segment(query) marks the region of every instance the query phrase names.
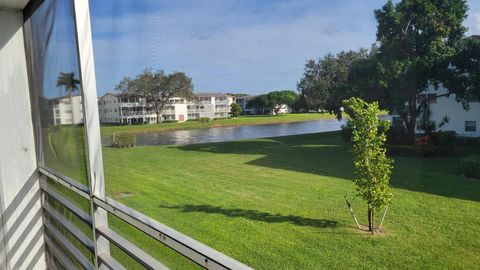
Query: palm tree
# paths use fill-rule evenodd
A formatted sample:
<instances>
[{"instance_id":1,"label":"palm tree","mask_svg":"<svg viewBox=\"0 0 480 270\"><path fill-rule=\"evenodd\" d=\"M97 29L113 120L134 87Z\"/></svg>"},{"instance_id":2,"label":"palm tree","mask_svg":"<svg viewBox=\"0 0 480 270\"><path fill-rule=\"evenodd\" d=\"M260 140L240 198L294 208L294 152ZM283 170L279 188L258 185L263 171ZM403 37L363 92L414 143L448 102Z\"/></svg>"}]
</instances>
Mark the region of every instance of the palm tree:
<instances>
[{"instance_id":1,"label":"palm tree","mask_svg":"<svg viewBox=\"0 0 480 270\"><path fill-rule=\"evenodd\" d=\"M65 89L70 100L70 101L72 108L72 123L74 123L75 118L74 113L72 95L73 97L73 92L79 89L80 80L75 78L74 73L75 72L60 72L59 76L57 78L57 82L56 87L65 87Z\"/></svg>"}]
</instances>

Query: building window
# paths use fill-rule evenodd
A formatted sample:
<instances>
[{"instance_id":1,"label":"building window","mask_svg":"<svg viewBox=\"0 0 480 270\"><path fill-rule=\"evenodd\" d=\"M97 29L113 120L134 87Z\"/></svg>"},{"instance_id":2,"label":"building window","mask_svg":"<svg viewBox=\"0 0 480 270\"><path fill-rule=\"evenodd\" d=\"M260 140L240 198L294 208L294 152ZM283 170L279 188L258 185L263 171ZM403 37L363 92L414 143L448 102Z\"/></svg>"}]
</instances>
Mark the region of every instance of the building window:
<instances>
[{"instance_id":1,"label":"building window","mask_svg":"<svg viewBox=\"0 0 480 270\"><path fill-rule=\"evenodd\" d=\"M465 121L465 131L468 132L476 132L476 121Z\"/></svg>"}]
</instances>

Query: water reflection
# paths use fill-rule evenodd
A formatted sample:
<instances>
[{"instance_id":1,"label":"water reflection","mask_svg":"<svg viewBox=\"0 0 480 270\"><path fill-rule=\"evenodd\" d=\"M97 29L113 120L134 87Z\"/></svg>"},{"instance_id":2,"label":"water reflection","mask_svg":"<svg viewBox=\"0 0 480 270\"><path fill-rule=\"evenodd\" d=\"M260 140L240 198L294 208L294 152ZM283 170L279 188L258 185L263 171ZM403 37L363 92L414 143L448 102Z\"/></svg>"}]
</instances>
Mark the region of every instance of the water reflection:
<instances>
[{"instance_id":1,"label":"water reflection","mask_svg":"<svg viewBox=\"0 0 480 270\"><path fill-rule=\"evenodd\" d=\"M305 134L340 130L341 126L345 124L345 120L340 121L336 120L319 120L315 121L310 121L290 123L262 125L250 126L243 126L203 129L199 130L185 130L150 133L141 133L137 134L137 145L145 146L154 145L165 145L188 144L216 142L241 140L244 139L261 138L281 136ZM110 138L104 138L104 145L110 145Z\"/></svg>"}]
</instances>

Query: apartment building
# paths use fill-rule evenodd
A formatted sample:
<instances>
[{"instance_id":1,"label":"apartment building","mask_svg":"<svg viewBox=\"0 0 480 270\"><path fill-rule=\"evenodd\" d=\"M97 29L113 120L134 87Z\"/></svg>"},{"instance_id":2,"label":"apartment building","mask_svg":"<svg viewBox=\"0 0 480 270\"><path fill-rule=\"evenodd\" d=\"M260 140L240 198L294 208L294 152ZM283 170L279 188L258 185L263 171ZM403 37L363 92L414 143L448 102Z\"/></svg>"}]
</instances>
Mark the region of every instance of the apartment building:
<instances>
[{"instance_id":1,"label":"apartment building","mask_svg":"<svg viewBox=\"0 0 480 270\"><path fill-rule=\"evenodd\" d=\"M162 121L177 121L182 122L202 118L207 118L211 119L220 118L228 118L230 115L230 106L235 100L234 96L218 93L202 93L200 94L195 94L191 100L177 97L171 98L162 113ZM118 124L142 124L157 123L157 118L153 104L149 102L143 97L139 95L107 93L98 100L99 114L101 123Z\"/></svg>"},{"instance_id":2,"label":"apartment building","mask_svg":"<svg viewBox=\"0 0 480 270\"><path fill-rule=\"evenodd\" d=\"M447 89L441 88L436 91L432 89L418 96L417 101L419 104L425 100L428 102L430 113L429 121L433 122L436 126L437 130L446 131L454 131L461 136L472 137L480 137L480 100L476 99L469 100L469 110L464 109L461 103L457 102L454 93L449 96L436 97L447 93ZM417 132L422 132L420 120L417 124ZM448 122L439 127L439 124L443 122L445 118L448 118Z\"/></svg>"},{"instance_id":3,"label":"apartment building","mask_svg":"<svg viewBox=\"0 0 480 270\"><path fill-rule=\"evenodd\" d=\"M195 94L193 100L189 101L187 106L188 114L188 119L209 118L209 119L222 118L226 118L230 117L230 108L231 104L235 102L235 97L226 94L216 93L202 93L198 94Z\"/></svg>"},{"instance_id":4,"label":"apartment building","mask_svg":"<svg viewBox=\"0 0 480 270\"><path fill-rule=\"evenodd\" d=\"M78 93L76 94L68 95L48 100L49 116L49 123L53 125L57 125L78 124L83 123L83 108L81 95Z\"/></svg>"}]
</instances>

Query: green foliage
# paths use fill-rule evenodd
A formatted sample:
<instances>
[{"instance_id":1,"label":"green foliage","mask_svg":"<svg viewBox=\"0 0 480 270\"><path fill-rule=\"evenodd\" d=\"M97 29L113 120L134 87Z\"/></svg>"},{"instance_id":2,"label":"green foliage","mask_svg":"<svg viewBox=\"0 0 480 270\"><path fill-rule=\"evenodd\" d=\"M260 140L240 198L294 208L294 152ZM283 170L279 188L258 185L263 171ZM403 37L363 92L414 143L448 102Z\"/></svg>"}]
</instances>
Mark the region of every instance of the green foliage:
<instances>
[{"instance_id":1,"label":"green foliage","mask_svg":"<svg viewBox=\"0 0 480 270\"><path fill-rule=\"evenodd\" d=\"M127 133L123 133L118 135L114 134L112 136L112 147L121 148L125 148L134 147L136 144L136 135L134 134Z\"/></svg>"},{"instance_id":2,"label":"green foliage","mask_svg":"<svg viewBox=\"0 0 480 270\"><path fill-rule=\"evenodd\" d=\"M148 102L153 103L155 111L157 115L157 123L161 122L161 114L171 98L178 97L188 99L193 96L193 88L192 79L182 72L176 72L167 75L163 70L153 71L147 67L144 72L138 75L133 79L125 76L115 88L115 90L125 94L137 94L146 98Z\"/></svg>"},{"instance_id":3,"label":"green foliage","mask_svg":"<svg viewBox=\"0 0 480 270\"><path fill-rule=\"evenodd\" d=\"M480 38L478 37L473 37L464 39L457 45L458 53L449 59L449 68L441 75L444 79L442 82L446 87L456 94L456 100L462 102L465 108L469 108L469 102L480 100L480 65L478 64L480 61Z\"/></svg>"},{"instance_id":4,"label":"green foliage","mask_svg":"<svg viewBox=\"0 0 480 270\"><path fill-rule=\"evenodd\" d=\"M443 157L454 156L458 155L459 150L449 147L442 147L434 145L419 146L417 145L387 145L387 154L390 156L395 156L415 158L432 158Z\"/></svg>"},{"instance_id":5,"label":"green foliage","mask_svg":"<svg viewBox=\"0 0 480 270\"><path fill-rule=\"evenodd\" d=\"M349 69L354 62L359 60L369 58L368 50L364 49L357 51L343 51L335 55L329 54L317 61L309 59L305 65L303 76L298 83L297 88L306 102L307 108L317 110L324 109L335 114L341 118L341 112L342 100L346 99L353 96L362 97L361 93L354 92L349 82Z\"/></svg>"},{"instance_id":6,"label":"green foliage","mask_svg":"<svg viewBox=\"0 0 480 270\"><path fill-rule=\"evenodd\" d=\"M451 147L454 145L457 138L457 135L455 131L438 131L433 134L433 143L438 146L443 147Z\"/></svg>"},{"instance_id":7,"label":"green foliage","mask_svg":"<svg viewBox=\"0 0 480 270\"><path fill-rule=\"evenodd\" d=\"M201 123L206 123L210 122L210 118L206 117L201 117L197 120Z\"/></svg>"},{"instance_id":8,"label":"green foliage","mask_svg":"<svg viewBox=\"0 0 480 270\"><path fill-rule=\"evenodd\" d=\"M468 177L480 179L480 156L468 156L470 157L463 158L461 161L461 169L464 174Z\"/></svg>"},{"instance_id":9,"label":"green foliage","mask_svg":"<svg viewBox=\"0 0 480 270\"><path fill-rule=\"evenodd\" d=\"M239 104L235 103L232 103L230 106L230 112L233 117L238 117L243 112L242 108Z\"/></svg>"},{"instance_id":10,"label":"green foliage","mask_svg":"<svg viewBox=\"0 0 480 270\"><path fill-rule=\"evenodd\" d=\"M380 9L375 11L375 17L377 21L377 35L378 51L375 56L375 62L371 69L376 75L377 84L385 90L385 100L390 111L396 111L404 121L412 144L414 140L416 120L423 110L422 104L417 105L417 95L425 91L431 87L438 88L439 84L445 82L449 76L445 76L450 67L451 60L459 51L459 46L467 29L462 24L467 15L467 6L465 1L461 0L442 1L434 0L402 0L395 4L390 0ZM466 91L459 87L455 89L446 84L449 92Z\"/></svg>"},{"instance_id":11,"label":"green foliage","mask_svg":"<svg viewBox=\"0 0 480 270\"><path fill-rule=\"evenodd\" d=\"M298 94L293 91L289 90L283 90L281 91L274 91L267 94L260 95L254 98L248 102L247 107L256 109L267 108L271 110L276 115L283 105L288 105L286 106L292 107L297 101L299 99Z\"/></svg>"},{"instance_id":12,"label":"green foliage","mask_svg":"<svg viewBox=\"0 0 480 270\"><path fill-rule=\"evenodd\" d=\"M358 98L351 98L343 102L347 108L351 118L349 121L352 132L353 151L355 170L355 181L359 195L366 201L369 209L377 210L387 204L390 200L392 195L389 189L389 181L394 162L386 156L386 150L384 146L386 139L386 131L389 127L390 122L378 119L379 108L376 102L370 104Z\"/></svg>"},{"instance_id":13,"label":"green foliage","mask_svg":"<svg viewBox=\"0 0 480 270\"><path fill-rule=\"evenodd\" d=\"M165 120L161 122L164 124L167 123L177 123L180 121L176 120Z\"/></svg>"},{"instance_id":14,"label":"green foliage","mask_svg":"<svg viewBox=\"0 0 480 270\"><path fill-rule=\"evenodd\" d=\"M76 78L75 77L74 72L70 72L64 73L65 72L60 72L59 77L58 75L57 80L56 87L65 87L66 90L68 94L70 94L75 91L79 89L80 82L81 81Z\"/></svg>"}]
</instances>

